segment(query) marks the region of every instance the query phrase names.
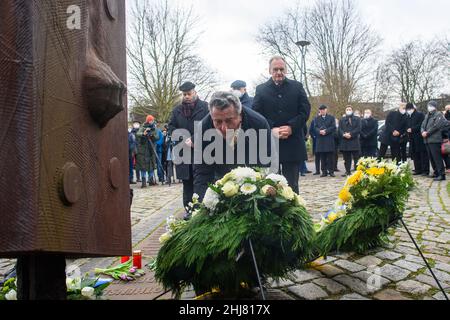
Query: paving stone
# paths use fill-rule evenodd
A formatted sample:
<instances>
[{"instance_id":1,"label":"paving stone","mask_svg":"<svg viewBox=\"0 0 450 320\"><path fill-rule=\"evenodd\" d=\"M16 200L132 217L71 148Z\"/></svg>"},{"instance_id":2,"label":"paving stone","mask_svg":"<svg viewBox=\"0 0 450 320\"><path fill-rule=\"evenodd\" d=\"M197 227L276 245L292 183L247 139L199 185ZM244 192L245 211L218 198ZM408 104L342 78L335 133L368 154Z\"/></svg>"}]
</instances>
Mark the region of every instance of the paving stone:
<instances>
[{"instance_id":1,"label":"paving stone","mask_svg":"<svg viewBox=\"0 0 450 320\"><path fill-rule=\"evenodd\" d=\"M380 272L381 276L393 281L399 281L405 279L411 272L407 270L401 268L399 267L388 264L381 267Z\"/></svg>"},{"instance_id":2,"label":"paving stone","mask_svg":"<svg viewBox=\"0 0 450 320\"><path fill-rule=\"evenodd\" d=\"M359 264L355 263L345 260L339 260L334 262L334 264L338 266L351 272L358 272L363 270L367 268L366 267Z\"/></svg>"},{"instance_id":3,"label":"paving stone","mask_svg":"<svg viewBox=\"0 0 450 320\"><path fill-rule=\"evenodd\" d=\"M351 294L348 294L343 296L340 300L371 300L367 298L355 293Z\"/></svg>"},{"instance_id":4,"label":"paving stone","mask_svg":"<svg viewBox=\"0 0 450 320\"><path fill-rule=\"evenodd\" d=\"M413 262L420 265L425 266L425 262L424 261L420 256L411 255L407 255L403 258L407 261Z\"/></svg>"},{"instance_id":5,"label":"paving stone","mask_svg":"<svg viewBox=\"0 0 450 320\"><path fill-rule=\"evenodd\" d=\"M330 265L326 264L328 265L324 265L315 267L315 269L321 272L330 278L340 274L344 273L344 271L334 266Z\"/></svg>"},{"instance_id":6,"label":"paving stone","mask_svg":"<svg viewBox=\"0 0 450 320\"><path fill-rule=\"evenodd\" d=\"M433 269L433 273L434 273L438 280L450 283L450 274L439 270ZM427 269L424 274L430 276L431 276L431 274L429 270Z\"/></svg>"},{"instance_id":7,"label":"paving stone","mask_svg":"<svg viewBox=\"0 0 450 320\"><path fill-rule=\"evenodd\" d=\"M417 251L417 250L412 248L399 245L400 246L396 246L394 250L395 251L402 254L412 254L412 255L416 253ZM408 241L408 239L405 239L405 241Z\"/></svg>"},{"instance_id":8,"label":"paving stone","mask_svg":"<svg viewBox=\"0 0 450 320\"><path fill-rule=\"evenodd\" d=\"M421 295L427 293L431 288L430 286L413 280L405 280L407 281L402 281L396 284L398 285L396 286L399 291L417 295Z\"/></svg>"},{"instance_id":9,"label":"paving stone","mask_svg":"<svg viewBox=\"0 0 450 320\"><path fill-rule=\"evenodd\" d=\"M348 275L339 275L335 277L332 279L350 288L351 290L363 295L368 295L371 291L372 293L372 288L368 288L367 284L364 282L356 278L352 277Z\"/></svg>"},{"instance_id":10,"label":"paving stone","mask_svg":"<svg viewBox=\"0 0 450 320\"><path fill-rule=\"evenodd\" d=\"M436 300L446 300L446 298L445 298L443 293L441 292L437 293L432 297ZM450 291L446 291L446 294L449 299L450 299Z\"/></svg>"},{"instance_id":11,"label":"paving stone","mask_svg":"<svg viewBox=\"0 0 450 320\"><path fill-rule=\"evenodd\" d=\"M286 279L282 280L281 280L278 282L274 280L269 280L270 287L274 288L278 288L291 286L295 284L293 281Z\"/></svg>"},{"instance_id":12,"label":"paving stone","mask_svg":"<svg viewBox=\"0 0 450 320\"><path fill-rule=\"evenodd\" d=\"M266 299L269 300L295 300L295 299L286 293L280 290L276 289L268 289L266 295Z\"/></svg>"},{"instance_id":13,"label":"paving stone","mask_svg":"<svg viewBox=\"0 0 450 320\"><path fill-rule=\"evenodd\" d=\"M315 270L297 270L294 274L295 282L300 283L304 282L321 277L322 277L322 275L319 271Z\"/></svg>"},{"instance_id":14,"label":"paving stone","mask_svg":"<svg viewBox=\"0 0 450 320\"><path fill-rule=\"evenodd\" d=\"M368 267L372 266L376 266L382 263L382 260L374 256L367 256L365 257L355 261L355 263Z\"/></svg>"},{"instance_id":15,"label":"paving stone","mask_svg":"<svg viewBox=\"0 0 450 320\"><path fill-rule=\"evenodd\" d=\"M450 265L448 264L440 263L436 263L435 268L446 272L449 273L450 273Z\"/></svg>"},{"instance_id":16,"label":"paving stone","mask_svg":"<svg viewBox=\"0 0 450 320\"><path fill-rule=\"evenodd\" d=\"M379 273L380 269L378 268L372 272L362 271L351 275L364 281L367 285L373 292L377 291L381 289L391 282L391 281L385 278L381 277Z\"/></svg>"},{"instance_id":17,"label":"paving stone","mask_svg":"<svg viewBox=\"0 0 450 320\"><path fill-rule=\"evenodd\" d=\"M394 290L390 289L386 289L384 290L379 292L374 295L374 298L378 300L412 300L404 296L400 293Z\"/></svg>"},{"instance_id":18,"label":"paving stone","mask_svg":"<svg viewBox=\"0 0 450 320\"><path fill-rule=\"evenodd\" d=\"M326 287L324 288L329 292L334 295L337 294L344 292L346 289L346 287L342 285L337 282L330 279L325 278L321 278L313 281L316 284L322 287Z\"/></svg>"},{"instance_id":19,"label":"paving stone","mask_svg":"<svg viewBox=\"0 0 450 320\"><path fill-rule=\"evenodd\" d=\"M421 274L416 277L415 276L415 280L420 281L418 282L424 283L431 286L436 289L439 289L439 287L437 284L437 283L433 277L423 274ZM446 283L447 282L440 281L441 286L445 289L450 289L450 284Z\"/></svg>"},{"instance_id":20,"label":"paving stone","mask_svg":"<svg viewBox=\"0 0 450 320\"><path fill-rule=\"evenodd\" d=\"M288 291L292 292L292 293L301 298L308 300L313 300L322 299L328 297L328 294L322 289L318 286L312 283L309 283L300 285L293 286L288 288Z\"/></svg>"},{"instance_id":21,"label":"paving stone","mask_svg":"<svg viewBox=\"0 0 450 320\"><path fill-rule=\"evenodd\" d=\"M393 264L404 269L411 270L409 271L416 272L424 267L425 266L421 265L408 261L402 260L400 260L396 262Z\"/></svg>"},{"instance_id":22,"label":"paving stone","mask_svg":"<svg viewBox=\"0 0 450 320\"><path fill-rule=\"evenodd\" d=\"M396 260L402 257L403 255L396 252L390 251L383 251L376 254L374 255L377 257L383 260Z\"/></svg>"}]
</instances>

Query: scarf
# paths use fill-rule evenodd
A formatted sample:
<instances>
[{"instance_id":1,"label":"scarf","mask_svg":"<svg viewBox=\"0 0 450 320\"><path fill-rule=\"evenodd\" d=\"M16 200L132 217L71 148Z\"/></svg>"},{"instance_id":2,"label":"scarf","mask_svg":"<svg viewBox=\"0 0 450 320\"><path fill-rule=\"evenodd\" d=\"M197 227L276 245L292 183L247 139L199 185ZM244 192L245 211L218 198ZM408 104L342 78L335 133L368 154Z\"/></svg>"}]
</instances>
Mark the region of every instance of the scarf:
<instances>
[{"instance_id":1,"label":"scarf","mask_svg":"<svg viewBox=\"0 0 450 320\"><path fill-rule=\"evenodd\" d=\"M190 119L197 103L198 99L197 98L194 102L188 103L183 101L182 104L181 110L184 117L188 119Z\"/></svg>"}]
</instances>

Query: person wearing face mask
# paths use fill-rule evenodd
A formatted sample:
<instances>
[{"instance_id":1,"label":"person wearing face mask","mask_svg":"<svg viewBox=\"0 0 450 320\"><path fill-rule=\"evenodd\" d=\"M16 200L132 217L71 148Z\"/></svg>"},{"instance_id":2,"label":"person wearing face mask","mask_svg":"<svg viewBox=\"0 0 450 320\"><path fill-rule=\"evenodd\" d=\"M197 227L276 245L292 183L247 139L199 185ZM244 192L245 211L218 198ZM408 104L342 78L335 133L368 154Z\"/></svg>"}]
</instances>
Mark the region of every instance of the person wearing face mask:
<instances>
[{"instance_id":1,"label":"person wearing face mask","mask_svg":"<svg viewBox=\"0 0 450 320\"><path fill-rule=\"evenodd\" d=\"M396 111L391 111L386 118L385 127L380 137L380 143L381 141L379 156L380 159L385 158L388 146L390 146L391 150L392 158L396 160L397 164L401 162L401 153L400 146L402 138L401 137L406 134L406 104L402 103Z\"/></svg>"},{"instance_id":2,"label":"person wearing face mask","mask_svg":"<svg viewBox=\"0 0 450 320\"><path fill-rule=\"evenodd\" d=\"M352 161L352 156L355 163L357 163L359 159L361 151L360 141L361 123L361 119L353 115L353 107L349 105L346 109L346 116L341 119L339 123L339 134L341 139L340 145L340 149L343 154L346 173L342 176L347 176L351 175Z\"/></svg>"},{"instance_id":3,"label":"person wearing face mask","mask_svg":"<svg viewBox=\"0 0 450 320\"><path fill-rule=\"evenodd\" d=\"M445 130L448 124L443 114L437 110L437 101L430 101L427 106L428 112L421 126L421 133L425 143L426 147L434 173L433 176L435 181L441 181L446 180L444 165L441 151L441 147L443 140L442 135L442 131Z\"/></svg>"},{"instance_id":4,"label":"person wearing face mask","mask_svg":"<svg viewBox=\"0 0 450 320\"><path fill-rule=\"evenodd\" d=\"M414 175L420 175L429 176L429 160L428 155L421 132L421 126L425 118L424 114L416 109L416 107L411 103L406 104L407 120L407 133L409 137L410 145L410 149L411 157L414 163L415 170Z\"/></svg>"},{"instance_id":5,"label":"person wearing face mask","mask_svg":"<svg viewBox=\"0 0 450 320\"><path fill-rule=\"evenodd\" d=\"M195 89L196 85L191 82L184 82L179 88L182 94L183 99L181 104L175 107L172 112L168 127L168 135L172 138L174 130L181 129L187 130L190 134L191 138L181 141L174 141L175 144L184 143L191 148L194 148L193 140L194 134L194 122L200 121L209 114L208 103L199 99L198 95ZM194 192L194 173L193 175L194 152L191 153L191 162L179 164L175 166L177 179L182 180L183 184L183 204L186 211L184 216L185 220L190 218L190 214L187 208L192 199Z\"/></svg>"},{"instance_id":6,"label":"person wearing face mask","mask_svg":"<svg viewBox=\"0 0 450 320\"><path fill-rule=\"evenodd\" d=\"M246 89L246 82L241 80L235 80L231 85L232 93L238 97L240 101L242 106L245 107L252 109L253 99L253 97L250 97Z\"/></svg>"},{"instance_id":7,"label":"person wearing face mask","mask_svg":"<svg viewBox=\"0 0 450 320\"><path fill-rule=\"evenodd\" d=\"M364 111L364 117L361 123L361 135L360 139L361 147L361 151L362 157L377 157L377 141L378 125L378 121L372 117L372 110L368 109Z\"/></svg>"}]
</instances>

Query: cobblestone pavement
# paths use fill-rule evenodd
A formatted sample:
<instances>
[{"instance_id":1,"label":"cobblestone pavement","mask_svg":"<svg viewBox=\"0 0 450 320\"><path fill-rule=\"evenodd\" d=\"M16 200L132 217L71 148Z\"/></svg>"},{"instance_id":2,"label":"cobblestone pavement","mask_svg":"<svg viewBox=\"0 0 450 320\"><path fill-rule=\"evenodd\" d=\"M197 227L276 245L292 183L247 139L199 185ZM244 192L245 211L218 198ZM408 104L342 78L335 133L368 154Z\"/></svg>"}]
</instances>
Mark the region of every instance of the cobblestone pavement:
<instances>
[{"instance_id":1,"label":"cobblestone pavement","mask_svg":"<svg viewBox=\"0 0 450 320\"><path fill-rule=\"evenodd\" d=\"M298 270L291 279L278 283L272 282L268 294L270 299L316 299L349 300L367 299L390 300L410 299L423 300L443 300L443 296L403 227L389 230L392 243L386 248L379 248L368 253L364 256L353 253L344 253L316 261L310 270ZM405 222L424 253L444 288L450 294L450 198L447 189L448 182L435 182L428 178L420 177L416 179L418 186L412 193L404 217ZM181 184L151 187L144 189L134 186L135 196L132 208L133 248L143 250L143 264L147 263L151 257L155 256L160 246L158 238L164 231L165 218L173 214L178 215L182 214ZM308 203L307 208L315 222L332 206L345 179L339 175L335 178L321 178L310 174L300 180L300 193ZM152 299L163 292L161 287L156 283L152 273L147 268L145 277L129 283L114 282L107 289L105 293L107 299ZM103 258L99 259L83 259L67 262L80 267L82 273L109 266L118 263L118 258ZM4 270L9 268L13 260L0 260L0 279ZM192 299L195 295L190 291L184 294L183 299ZM170 294L165 294L162 299L170 298ZM313 164L309 162L308 167L312 168Z\"/></svg>"}]
</instances>

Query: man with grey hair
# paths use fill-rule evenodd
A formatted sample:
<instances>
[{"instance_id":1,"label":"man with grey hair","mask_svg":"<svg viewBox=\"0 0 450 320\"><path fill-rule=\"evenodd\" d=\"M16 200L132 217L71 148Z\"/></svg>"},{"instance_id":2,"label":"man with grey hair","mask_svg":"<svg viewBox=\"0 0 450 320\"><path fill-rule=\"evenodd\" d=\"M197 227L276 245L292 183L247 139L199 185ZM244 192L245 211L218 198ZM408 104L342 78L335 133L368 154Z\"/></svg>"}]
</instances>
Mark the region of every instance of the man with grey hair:
<instances>
[{"instance_id":1,"label":"man with grey hair","mask_svg":"<svg viewBox=\"0 0 450 320\"><path fill-rule=\"evenodd\" d=\"M287 65L285 59L279 56L274 56L270 61L269 71L271 75L271 79L257 87L253 103L253 110L264 116L267 120L272 130L274 137L279 140L279 161L281 165L281 172L286 178L289 184L297 194L299 191L299 168L301 163L307 159L305 139L303 130L310 115L311 107L302 84L299 82L286 78L287 70Z\"/></svg>"},{"instance_id":2,"label":"man with grey hair","mask_svg":"<svg viewBox=\"0 0 450 320\"><path fill-rule=\"evenodd\" d=\"M266 120L259 114L248 108L243 108L239 100L234 94L227 92L217 92L212 95L209 105L209 114L201 121L201 130L196 130L195 137L196 146L200 138L203 142L201 163L197 163L199 159L196 157L194 165L194 192L198 194L202 201L209 184L221 178L230 171L240 166L253 166L258 167L271 165L261 160L261 148L266 148L266 156L270 157L271 151L271 130ZM213 142L215 145L220 138L219 149L215 148L211 159L205 159L205 151ZM238 148L240 138L244 139L244 154L239 154L238 150L243 151ZM256 132L256 142L247 137L247 133L253 130ZM214 133L214 140L204 141L205 136L210 134ZM226 162L222 157L227 154ZM230 153L231 157L227 157Z\"/></svg>"}]
</instances>

